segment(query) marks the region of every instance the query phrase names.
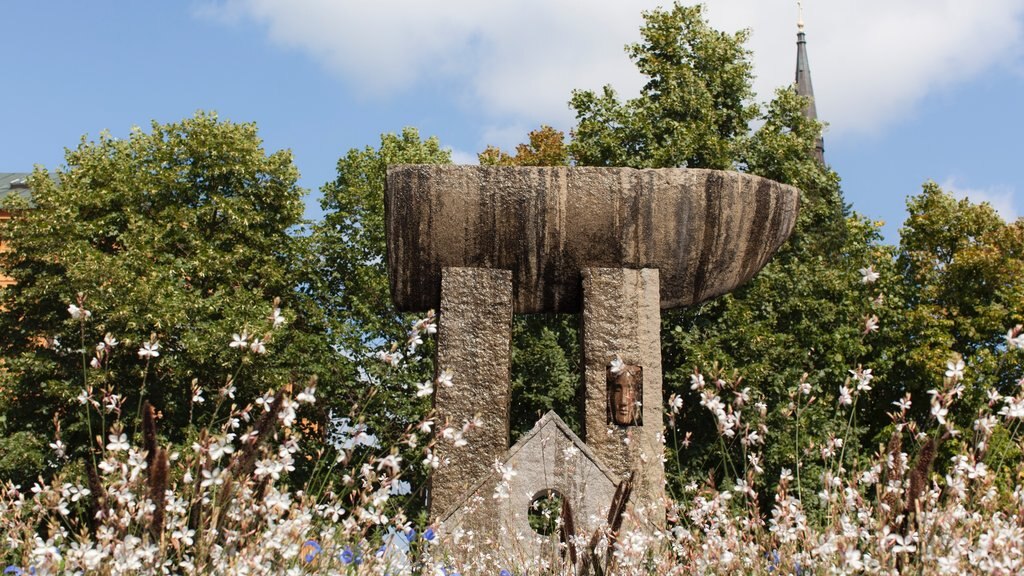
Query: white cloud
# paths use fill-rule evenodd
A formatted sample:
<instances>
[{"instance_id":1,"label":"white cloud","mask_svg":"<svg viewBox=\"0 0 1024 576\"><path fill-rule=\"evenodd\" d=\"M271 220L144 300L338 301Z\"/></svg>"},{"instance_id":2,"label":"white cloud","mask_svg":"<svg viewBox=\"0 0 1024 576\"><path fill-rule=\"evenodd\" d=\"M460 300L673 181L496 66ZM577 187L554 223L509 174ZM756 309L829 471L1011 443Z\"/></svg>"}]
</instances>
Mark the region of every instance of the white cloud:
<instances>
[{"instance_id":1,"label":"white cloud","mask_svg":"<svg viewBox=\"0 0 1024 576\"><path fill-rule=\"evenodd\" d=\"M457 165L479 165L479 160L477 154L453 148L448 148L451 153L452 162Z\"/></svg>"},{"instance_id":2,"label":"white cloud","mask_svg":"<svg viewBox=\"0 0 1024 576\"><path fill-rule=\"evenodd\" d=\"M997 186L985 189L981 188L972 188L961 185L955 177L949 177L940 184L941 188L959 198L967 198L972 202L978 204L986 202L992 206L1006 222L1015 222L1019 215L1016 209L1015 193L1013 188L1008 186Z\"/></svg>"},{"instance_id":3,"label":"white cloud","mask_svg":"<svg viewBox=\"0 0 1024 576\"><path fill-rule=\"evenodd\" d=\"M637 40L642 12L666 1L525 0L497 3L468 0L396 0L372 2L337 0L225 0L202 11L225 18L248 17L265 25L272 40L307 52L369 96L406 94L421 83L440 80L476 96L474 103L501 125L521 124L534 127L543 122L567 129L574 121L566 103L573 88L595 89L609 82L626 96L635 94L642 82L623 52L623 45ZM998 61L1015 68L1024 47L1024 0L904 0L812 1L805 2L809 54L820 116L831 124L830 134L878 130L910 112L920 99L937 89L966 82ZM755 51L758 93L769 98L774 88L793 82L796 8L791 0L709 0L709 16L714 26L731 31L749 26L754 32L749 46Z\"/></svg>"}]
</instances>

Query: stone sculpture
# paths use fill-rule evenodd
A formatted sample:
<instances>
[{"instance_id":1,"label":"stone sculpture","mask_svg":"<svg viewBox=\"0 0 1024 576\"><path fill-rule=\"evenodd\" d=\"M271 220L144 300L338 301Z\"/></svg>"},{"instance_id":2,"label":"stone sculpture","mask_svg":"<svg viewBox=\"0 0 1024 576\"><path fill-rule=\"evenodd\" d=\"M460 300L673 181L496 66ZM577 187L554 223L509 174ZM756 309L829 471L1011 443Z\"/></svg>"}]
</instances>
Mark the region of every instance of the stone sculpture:
<instances>
[{"instance_id":1,"label":"stone sculpture","mask_svg":"<svg viewBox=\"0 0 1024 576\"><path fill-rule=\"evenodd\" d=\"M433 474L429 496L430 516L448 525L470 527L484 540L500 544L503 537L524 530L525 501L554 490L587 511L608 507L615 483L631 474L635 477L629 513L634 526L664 523L663 414L659 310L698 303L734 290L761 269L793 230L797 218L799 190L752 175L713 170L545 167L405 166L389 166L386 191L387 261L392 298L400 311L440 310L437 367L454 372L453 385L437 389L434 404L439 417L455 424L478 417L483 425L460 451L441 440L435 452L449 463ZM514 313L572 312L581 314L583 362L583 440L578 438L552 413L533 432L509 449L511 319ZM518 463L542 470L506 478L498 472ZM513 497L502 505L486 498L490 490L507 490ZM591 531L598 512L577 517L578 530ZM554 448L578 453L583 461L570 465ZM581 491L581 470L596 489ZM520 543L519 548L531 555L537 551Z\"/></svg>"},{"instance_id":2,"label":"stone sculpture","mask_svg":"<svg viewBox=\"0 0 1024 576\"><path fill-rule=\"evenodd\" d=\"M608 390L609 422L622 426L642 425L642 367L618 365L614 362L607 367Z\"/></svg>"}]
</instances>

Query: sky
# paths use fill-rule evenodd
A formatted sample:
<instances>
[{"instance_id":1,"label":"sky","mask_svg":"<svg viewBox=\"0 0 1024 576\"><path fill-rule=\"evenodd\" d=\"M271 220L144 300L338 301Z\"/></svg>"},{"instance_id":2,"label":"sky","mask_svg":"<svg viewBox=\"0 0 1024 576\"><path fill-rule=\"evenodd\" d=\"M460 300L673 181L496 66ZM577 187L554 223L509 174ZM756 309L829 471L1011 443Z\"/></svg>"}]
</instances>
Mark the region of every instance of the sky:
<instances>
[{"instance_id":1,"label":"sky","mask_svg":"<svg viewBox=\"0 0 1024 576\"><path fill-rule=\"evenodd\" d=\"M624 52L624 45L638 40L643 12L668 3L646 0L519 0L513 3L472 0L195 0L156 2L53 0L30 2L0 0L3 17L3 86L0 90L0 172L29 172L36 163L53 170L63 163L64 149L105 131L126 137L131 127L180 120L204 109L232 121L257 123L267 150L291 149L307 190L307 218L320 218L318 188L334 178L336 161L350 149L379 145L380 134L415 126L423 136L437 136L458 163L471 163L489 143L509 150L544 123L568 132L575 123L567 102L573 89L598 89L609 83L624 97L636 96L643 81ZM1024 114L1024 0L803 0L801 13L795 0L707 0L710 23L727 32L750 28L758 99L770 99L774 89L792 84L796 57L796 23L802 12L819 119L826 121L825 160L842 178L845 197L855 211L880 222L887 241L897 242L907 199L930 179L959 196L991 203L1006 220L1024 215L1024 179L1020 171Z\"/></svg>"}]
</instances>

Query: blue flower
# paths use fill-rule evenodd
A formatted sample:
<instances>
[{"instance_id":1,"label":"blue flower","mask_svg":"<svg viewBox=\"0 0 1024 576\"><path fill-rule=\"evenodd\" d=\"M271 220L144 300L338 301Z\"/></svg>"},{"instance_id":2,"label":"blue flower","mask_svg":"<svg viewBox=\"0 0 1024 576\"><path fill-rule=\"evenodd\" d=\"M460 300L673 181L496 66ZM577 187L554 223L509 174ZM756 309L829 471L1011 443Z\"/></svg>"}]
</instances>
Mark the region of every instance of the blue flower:
<instances>
[{"instance_id":1,"label":"blue flower","mask_svg":"<svg viewBox=\"0 0 1024 576\"><path fill-rule=\"evenodd\" d=\"M322 548L315 540L309 540L304 543L302 548L305 553L304 560L307 564L313 561L322 550Z\"/></svg>"},{"instance_id":2,"label":"blue flower","mask_svg":"<svg viewBox=\"0 0 1024 576\"><path fill-rule=\"evenodd\" d=\"M429 526L423 534L423 538L429 542L433 542L436 536L433 528Z\"/></svg>"},{"instance_id":3,"label":"blue flower","mask_svg":"<svg viewBox=\"0 0 1024 576\"><path fill-rule=\"evenodd\" d=\"M767 567L768 572L772 572L779 566L781 561L780 556L777 550L773 550L769 553L765 553L765 558L770 561L770 565Z\"/></svg>"},{"instance_id":4,"label":"blue flower","mask_svg":"<svg viewBox=\"0 0 1024 576\"><path fill-rule=\"evenodd\" d=\"M17 576L24 574L23 570L13 565L9 565L4 569L3 574L14 574Z\"/></svg>"},{"instance_id":5,"label":"blue flower","mask_svg":"<svg viewBox=\"0 0 1024 576\"><path fill-rule=\"evenodd\" d=\"M340 560L345 564L352 564L353 562L357 565L362 564L362 556L355 553L348 546L340 553Z\"/></svg>"},{"instance_id":6,"label":"blue flower","mask_svg":"<svg viewBox=\"0 0 1024 576\"><path fill-rule=\"evenodd\" d=\"M510 571L506 569L502 569L499 574L499 576L512 576L511 572Z\"/></svg>"},{"instance_id":7,"label":"blue flower","mask_svg":"<svg viewBox=\"0 0 1024 576\"><path fill-rule=\"evenodd\" d=\"M415 541L417 534L416 529L410 528L405 532L405 536L408 542L411 543Z\"/></svg>"}]
</instances>

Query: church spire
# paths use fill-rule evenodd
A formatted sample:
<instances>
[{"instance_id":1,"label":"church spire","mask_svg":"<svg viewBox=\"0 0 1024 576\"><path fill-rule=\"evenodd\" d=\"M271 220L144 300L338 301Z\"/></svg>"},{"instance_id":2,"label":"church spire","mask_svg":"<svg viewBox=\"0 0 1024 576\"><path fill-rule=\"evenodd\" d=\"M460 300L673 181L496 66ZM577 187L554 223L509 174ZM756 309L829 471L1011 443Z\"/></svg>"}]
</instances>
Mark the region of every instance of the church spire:
<instances>
[{"instance_id":1,"label":"church spire","mask_svg":"<svg viewBox=\"0 0 1024 576\"><path fill-rule=\"evenodd\" d=\"M799 16L798 21L796 79L796 92L801 96L807 97L809 101L803 112L806 117L817 120L817 115L806 48L806 42L802 12L802 2L798 1ZM820 162L824 164L824 154L823 139L819 136L815 143L814 157Z\"/></svg>"}]
</instances>

